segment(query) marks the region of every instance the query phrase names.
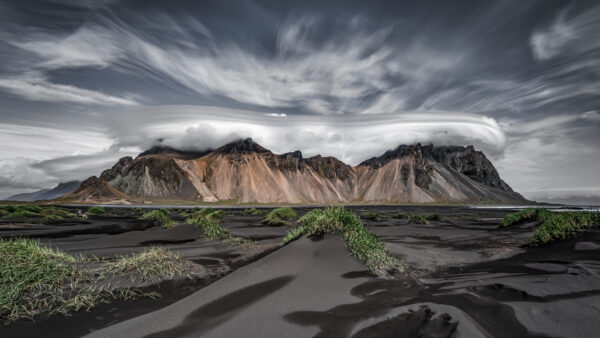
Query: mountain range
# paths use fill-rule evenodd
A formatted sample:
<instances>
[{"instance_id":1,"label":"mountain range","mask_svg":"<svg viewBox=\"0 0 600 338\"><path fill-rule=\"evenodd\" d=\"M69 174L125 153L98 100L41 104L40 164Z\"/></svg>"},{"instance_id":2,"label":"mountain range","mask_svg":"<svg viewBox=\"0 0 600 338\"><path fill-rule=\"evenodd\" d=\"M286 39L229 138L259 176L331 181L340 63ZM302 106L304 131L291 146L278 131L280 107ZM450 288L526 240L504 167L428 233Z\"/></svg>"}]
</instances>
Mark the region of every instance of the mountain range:
<instances>
[{"instance_id":1,"label":"mountain range","mask_svg":"<svg viewBox=\"0 0 600 338\"><path fill-rule=\"evenodd\" d=\"M56 188L48 189L44 189L28 193L23 193L10 196L5 200L16 201L26 201L49 200L54 199L71 192L75 190L80 186L82 182L77 180L57 184Z\"/></svg>"},{"instance_id":2,"label":"mountain range","mask_svg":"<svg viewBox=\"0 0 600 338\"><path fill-rule=\"evenodd\" d=\"M84 181L78 189L61 197L62 200L89 203L127 203L131 201L156 201L179 200L211 202L222 201L233 201L237 203L463 203L522 203L526 201L522 196L514 191L501 178L492 164L483 153L469 146L402 145L379 156L367 160L356 166L350 166L333 157L315 156L305 158L300 151L281 154L276 154L249 139L235 141L212 151L200 152L183 151L163 146L154 147L140 154L136 158L122 157L112 168L104 170L99 177L91 177Z\"/></svg>"}]
</instances>

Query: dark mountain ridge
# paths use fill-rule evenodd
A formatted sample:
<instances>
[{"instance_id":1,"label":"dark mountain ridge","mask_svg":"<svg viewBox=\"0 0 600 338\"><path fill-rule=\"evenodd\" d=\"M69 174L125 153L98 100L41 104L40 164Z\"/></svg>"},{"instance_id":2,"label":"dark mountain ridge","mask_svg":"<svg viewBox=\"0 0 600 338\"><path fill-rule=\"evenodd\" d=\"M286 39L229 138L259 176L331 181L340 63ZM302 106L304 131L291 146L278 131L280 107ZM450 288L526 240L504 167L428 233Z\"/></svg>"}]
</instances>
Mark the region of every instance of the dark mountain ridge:
<instances>
[{"instance_id":1,"label":"dark mountain ridge","mask_svg":"<svg viewBox=\"0 0 600 338\"><path fill-rule=\"evenodd\" d=\"M355 202L424 203L447 202L476 203L521 203L526 200L503 181L492 164L483 153L469 146L402 145L379 156L367 160L353 167L333 157L313 156L305 159L300 151L281 154L275 154L248 138L235 141L209 152L184 152L168 147L154 147L135 158L127 157L121 158L113 167L102 172L99 179L131 198L169 199L210 201L233 200L240 202L283 203L332 203Z\"/></svg>"}]
</instances>

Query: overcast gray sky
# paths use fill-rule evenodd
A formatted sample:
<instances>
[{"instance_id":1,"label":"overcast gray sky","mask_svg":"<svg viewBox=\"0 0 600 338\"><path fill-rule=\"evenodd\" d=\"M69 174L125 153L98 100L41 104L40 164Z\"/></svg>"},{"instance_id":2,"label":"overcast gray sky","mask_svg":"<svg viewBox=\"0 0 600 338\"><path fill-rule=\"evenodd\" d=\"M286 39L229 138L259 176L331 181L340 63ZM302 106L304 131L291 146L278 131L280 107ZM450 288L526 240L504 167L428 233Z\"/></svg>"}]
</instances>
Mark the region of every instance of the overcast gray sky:
<instances>
[{"instance_id":1,"label":"overcast gray sky","mask_svg":"<svg viewBox=\"0 0 600 338\"><path fill-rule=\"evenodd\" d=\"M307 155L333 155L352 165L402 143L472 144L486 153L509 184L527 197L576 195L600 196L600 4L596 1L212 1L141 1L93 0L4 1L0 3L0 197L53 186L60 182L97 175L123 155L134 155L161 139L165 144L186 149L208 149L240 137L251 137L276 153L300 149Z\"/></svg>"}]
</instances>

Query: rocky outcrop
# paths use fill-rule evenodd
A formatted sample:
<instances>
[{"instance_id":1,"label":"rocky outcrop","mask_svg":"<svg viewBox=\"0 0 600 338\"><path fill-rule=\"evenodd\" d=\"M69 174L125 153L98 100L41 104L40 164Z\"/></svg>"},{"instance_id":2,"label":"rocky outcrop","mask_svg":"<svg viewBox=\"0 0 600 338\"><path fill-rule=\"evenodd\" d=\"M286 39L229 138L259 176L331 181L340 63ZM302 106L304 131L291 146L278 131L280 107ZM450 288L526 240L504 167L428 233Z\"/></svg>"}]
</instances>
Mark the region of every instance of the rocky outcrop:
<instances>
[{"instance_id":1,"label":"rocky outcrop","mask_svg":"<svg viewBox=\"0 0 600 338\"><path fill-rule=\"evenodd\" d=\"M333 157L324 157L317 155L306 159L306 164L310 167L316 172L322 176L329 179L335 179L346 180L349 178L352 171L352 167Z\"/></svg>"},{"instance_id":2,"label":"rocky outcrop","mask_svg":"<svg viewBox=\"0 0 600 338\"><path fill-rule=\"evenodd\" d=\"M102 173L101 178L107 181L111 186L128 195L133 196L169 199L196 199L198 195L183 169L178 165L173 157L155 154L139 157L134 160L129 157L123 158L111 169Z\"/></svg>"},{"instance_id":3,"label":"rocky outcrop","mask_svg":"<svg viewBox=\"0 0 600 338\"><path fill-rule=\"evenodd\" d=\"M493 165L481 151L476 151L473 146L462 147L458 146L450 146L434 147L431 145L423 147L426 154L435 160L457 171L475 181L483 184L487 186L495 187L507 191L513 191L508 184L503 181Z\"/></svg>"},{"instance_id":4,"label":"rocky outcrop","mask_svg":"<svg viewBox=\"0 0 600 338\"><path fill-rule=\"evenodd\" d=\"M118 161L111 169L107 169L102 172L99 179L109 182L121 176L125 176L129 172L131 168L134 164L133 158L129 156L119 159Z\"/></svg>"},{"instance_id":5,"label":"rocky outcrop","mask_svg":"<svg viewBox=\"0 0 600 338\"><path fill-rule=\"evenodd\" d=\"M92 176L82 182L80 186L74 191L61 197L63 200L87 203L127 203L129 197L116 189L103 180L95 176Z\"/></svg>"},{"instance_id":6,"label":"rocky outcrop","mask_svg":"<svg viewBox=\"0 0 600 338\"><path fill-rule=\"evenodd\" d=\"M104 171L100 178L118 191L134 198L193 200L211 201L232 200L239 202L282 203L333 203L356 202L428 203L439 202L502 203L517 203L525 200L505 183L485 155L471 147L435 147L431 145L403 145L353 167L331 157L314 156L307 159L298 151L278 155L259 145L250 138L233 142L201 156L186 154L171 148L156 149L142 153L135 159L124 157L110 169Z\"/></svg>"}]
</instances>

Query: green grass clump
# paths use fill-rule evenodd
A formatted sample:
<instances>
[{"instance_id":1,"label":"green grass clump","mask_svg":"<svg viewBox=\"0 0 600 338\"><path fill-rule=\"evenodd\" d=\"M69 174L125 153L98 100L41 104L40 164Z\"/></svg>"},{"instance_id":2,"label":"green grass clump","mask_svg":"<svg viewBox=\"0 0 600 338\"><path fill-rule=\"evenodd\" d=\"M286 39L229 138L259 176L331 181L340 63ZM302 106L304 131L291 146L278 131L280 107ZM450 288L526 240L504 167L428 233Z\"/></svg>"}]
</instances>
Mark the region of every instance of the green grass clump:
<instances>
[{"instance_id":1,"label":"green grass clump","mask_svg":"<svg viewBox=\"0 0 600 338\"><path fill-rule=\"evenodd\" d=\"M416 224L429 224L429 222L426 217L426 216L418 214L411 214L410 217L409 221Z\"/></svg>"},{"instance_id":2,"label":"green grass clump","mask_svg":"<svg viewBox=\"0 0 600 338\"><path fill-rule=\"evenodd\" d=\"M192 213L188 213L189 217L184 221L188 224L191 224L199 228L203 231L205 238L213 240L228 241L238 244L247 244L251 241L240 237L231 236L229 230L217 224L222 221L224 214L223 210L215 210L211 208L205 208L203 209Z\"/></svg>"},{"instance_id":3,"label":"green grass clump","mask_svg":"<svg viewBox=\"0 0 600 338\"><path fill-rule=\"evenodd\" d=\"M600 214L588 212L565 212L553 213L548 211L547 213L541 212L538 213L538 221L543 222L534 232L529 243L534 246L545 244L557 240L573 237L587 228L600 226Z\"/></svg>"},{"instance_id":4,"label":"green grass clump","mask_svg":"<svg viewBox=\"0 0 600 338\"><path fill-rule=\"evenodd\" d=\"M547 216L546 214L551 212L546 209L538 208L526 208L517 212L508 214L503 217L500 221L500 227L507 227L527 222L535 221L539 219Z\"/></svg>"},{"instance_id":5,"label":"green grass clump","mask_svg":"<svg viewBox=\"0 0 600 338\"><path fill-rule=\"evenodd\" d=\"M299 217L298 213L291 207L280 207L282 208L277 208L270 211L266 216L263 221L264 224L271 226L282 226L289 225L288 221L294 220Z\"/></svg>"},{"instance_id":6,"label":"green grass clump","mask_svg":"<svg viewBox=\"0 0 600 338\"><path fill-rule=\"evenodd\" d=\"M75 214L68 211L62 208L54 207L45 208L39 213L42 218L41 223L49 223L66 219L73 219L80 220L80 217Z\"/></svg>"},{"instance_id":7,"label":"green grass clump","mask_svg":"<svg viewBox=\"0 0 600 338\"><path fill-rule=\"evenodd\" d=\"M179 256L165 249L154 247L140 253L121 257L113 261L95 261L81 257L74 257L60 251L41 245L37 240L19 239L0 240L0 322L7 324L21 318L31 318L35 315L43 313L67 313L84 309L88 310L97 304L117 299L125 300L141 297L158 297L157 293L144 293L137 289L129 287L118 289L111 287L111 281L116 277L146 280L156 280L167 277L172 279L176 274L191 278L192 274L187 272L192 263L183 261Z\"/></svg>"},{"instance_id":8,"label":"green grass clump","mask_svg":"<svg viewBox=\"0 0 600 338\"><path fill-rule=\"evenodd\" d=\"M406 219L410 222L418 224L429 224L429 220L441 220L441 216L432 213L432 214L425 215L403 212L399 212L391 215L392 218L401 219Z\"/></svg>"},{"instance_id":9,"label":"green grass clump","mask_svg":"<svg viewBox=\"0 0 600 338\"><path fill-rule=\"evenodd\" d=\"M589 212L552 212L546 209L540 208L527 208L520 211L513 213L507 215L500 220L500 227L506 227L522 223L535 221L540 222L539 226L533 233L529 241L530 245L536 246L552 242L553 241L573 237L587 228L600 226L600 214Z\"/></svg>"},{"instance_id":10,"label":"green grass clump","mask_svg":"<svg viewBox=\"0 0 600 338\"><path fill-rule=\"evenodd\" d=\"M87 210L86 214L91 215L100 215L105 213L106 212L104 207L98 206L93 206L95 207L91 207Z\"/></svg>"},{"instance_id":11,"label":"green grass clump","mask_svg":"<svg viewBox=\"0 0 600 338\"><path fill-rule=\"evenodd\" d=\"M30 211L26 210L16 210L8 215L7 218L31 218L40 217L40 214L37 212Z\"/></svg>"},{"instance_id":12,"label":"green grass clump","mask_svg":"<svg viewBox=\"0 0 600 338\"><path fill-rule=\"evenodd\" d=\"M368 220L376 221L380 221L382 217L381 216L379 213L370 211L366 211L368 212L362 212L360 216L361 216L361 218Z\"/></svg>"},{"instance_id":13,"label":"green grass clump","mask_svg":"<svg viewBox=\"0 0 600 338\"><path fill-rule=\"evenodd\" d=\"M74 258L58 251L42 246L36 241L21 239L0 240L0 318L7 320L15 320L20 317L30 317L40 311L47 311L63 304L62 296L56 294L63 286L76 280L77 274L72 263L76 262Z\"/></svg>"},{"instance_id":14,"label":"green grass clump","mask_svg":"<svg viewBox=\"0 0 600 338\"><path fill-rule=\"evenodd\" d=\"M410 219L410 214L406 212L399 212L391 215L392 218L401 219Z\"/></svg>"},{"instance_id":15,"label":"green grass clump","mask_svg":"<svg viewBox=\"0 0 600 338\"><path fill-rule=\"evenodd\" d=\"M131 276L134 280L139 278L142 282L148 280L157 281L167 276L171 280L174 276L182 274L182 266L187 265L180 256L165 248L155 246L140 253L118 257L115 261L106 265L102 272L120 276Z\"/></svg>"},{"instance_id":16,"label":"green grass clump","mask_svg":"<svg viewBox=\"0 0 600 338\"><path fill-rule=\"evenodd\" d=\"M197 217L195 218L190 218L186 219L185 223L191 224L201 229L204 233L206 238L216 240L225 240L230 238L230 234L228 230L222 227L205 217Z\"/></svg>"},{"instance_id":17,"label":"green grass clump","mask_svg":"<svg viewBox=\"0 0 600 338\"><path fill-rule=\"evenodd\" d=\"M2 210L1 216L5 219L10 220L28 219L41 217L40 213L42 210L42 208L36 205L29 205L25 204L23 205L9 205L3 206L0 210Z\"/></svg>"},{"instance_id":18,"label":"green grass clump","mask_svg":"<svg viewBox=\"0 0 600 338\"><path fill-rule=\"evenodd\" d=\"M213 222L217 223L222 221L225 215L224 210L216 210L210 207L201 209L197 208L182 213L183 216L189 218L206 218Z\"/></svg>"},{"instance_id":19,"label":"green grass clump","mask_svg":"<svg viewBox=\"0 0 600 338\"><path fill-rule=\"evenodd\" d=\"M169 213L167 209L159 209L157 210L153 210L145 213L138 219L144 220L148 220L160 225L166 228L171 228L175 226L175 222L168 217L168 213Z\"/></svg>"},{"instance_id":20,"label":"green grass clump","mask_svg":"<svg viewBox=\"0 0 600 338\"><path fill-rule=\"evenodd\" d=\"M82 221L81 217L63 208L52 206L41 207L36 205L17 205L15 206L5 206L0 209L0 214L3 220L10 222L21 222L42 223L46 224L67 219L75 221Z\"/></svg>"},{"instance_id":21,"label":"green grass clump","mask_svg":"<svg viewBox=\"0 0 600 338\"><path fill-rule=\"evenodd\" d=\"M261 215L265 213L267 211L255 208L251 208L249 209L245 209L244 212L245 214L254 215Z\"/></svg>"},{"instance_id":22,"label":"green grass clump","mask_svg":"<svg viewBox=\"0 0 600 338\"><path fill-rule=\"evenodd\" d=\"M314 209L310 211L298 220L299 226L289 231L283 241L287 243L303 235L307 237L329 233L333 233L342 237L347 243L349 251L367 267L371 271L376 274L383 275L400 268L400 262L385 249L383 244L362 224L359 217L343 207L330 207L323 209Z\"/></svg>"},{"instance_id":23,"label":"green grass clump","mask_svg":"<svg viewBox=\"0 0 600 338\"><path fill-rule=\"evenodd\" d=\"M9 213L14 213L27 212L38 213L42 211L42 207L39 206L34 204L23 204L19 205L6 205L1 207L1 209Z\"/></svg>"},{"instance_id":24,"label":"green grass clump","mask_svg":"<svg viewBox=\"0 0 600 338\"><path fill-rule=\"evenodd\" d=\"M134 207L130 209L132 210L131 211L134 213L142 213L143 211L143 209L139 207Z\"/></svg>"},{"instance_id":25,"label":"green grass clump","mask_svg":"<svg viewBox=\"0 0 600 338\"><path fill-rule=\"evenodd\" d=\"M426 220L433 221L441 221L442 219L442 217L438 214L434 213L430 213L425 216Z\"/></svg>"}]
</instances>

